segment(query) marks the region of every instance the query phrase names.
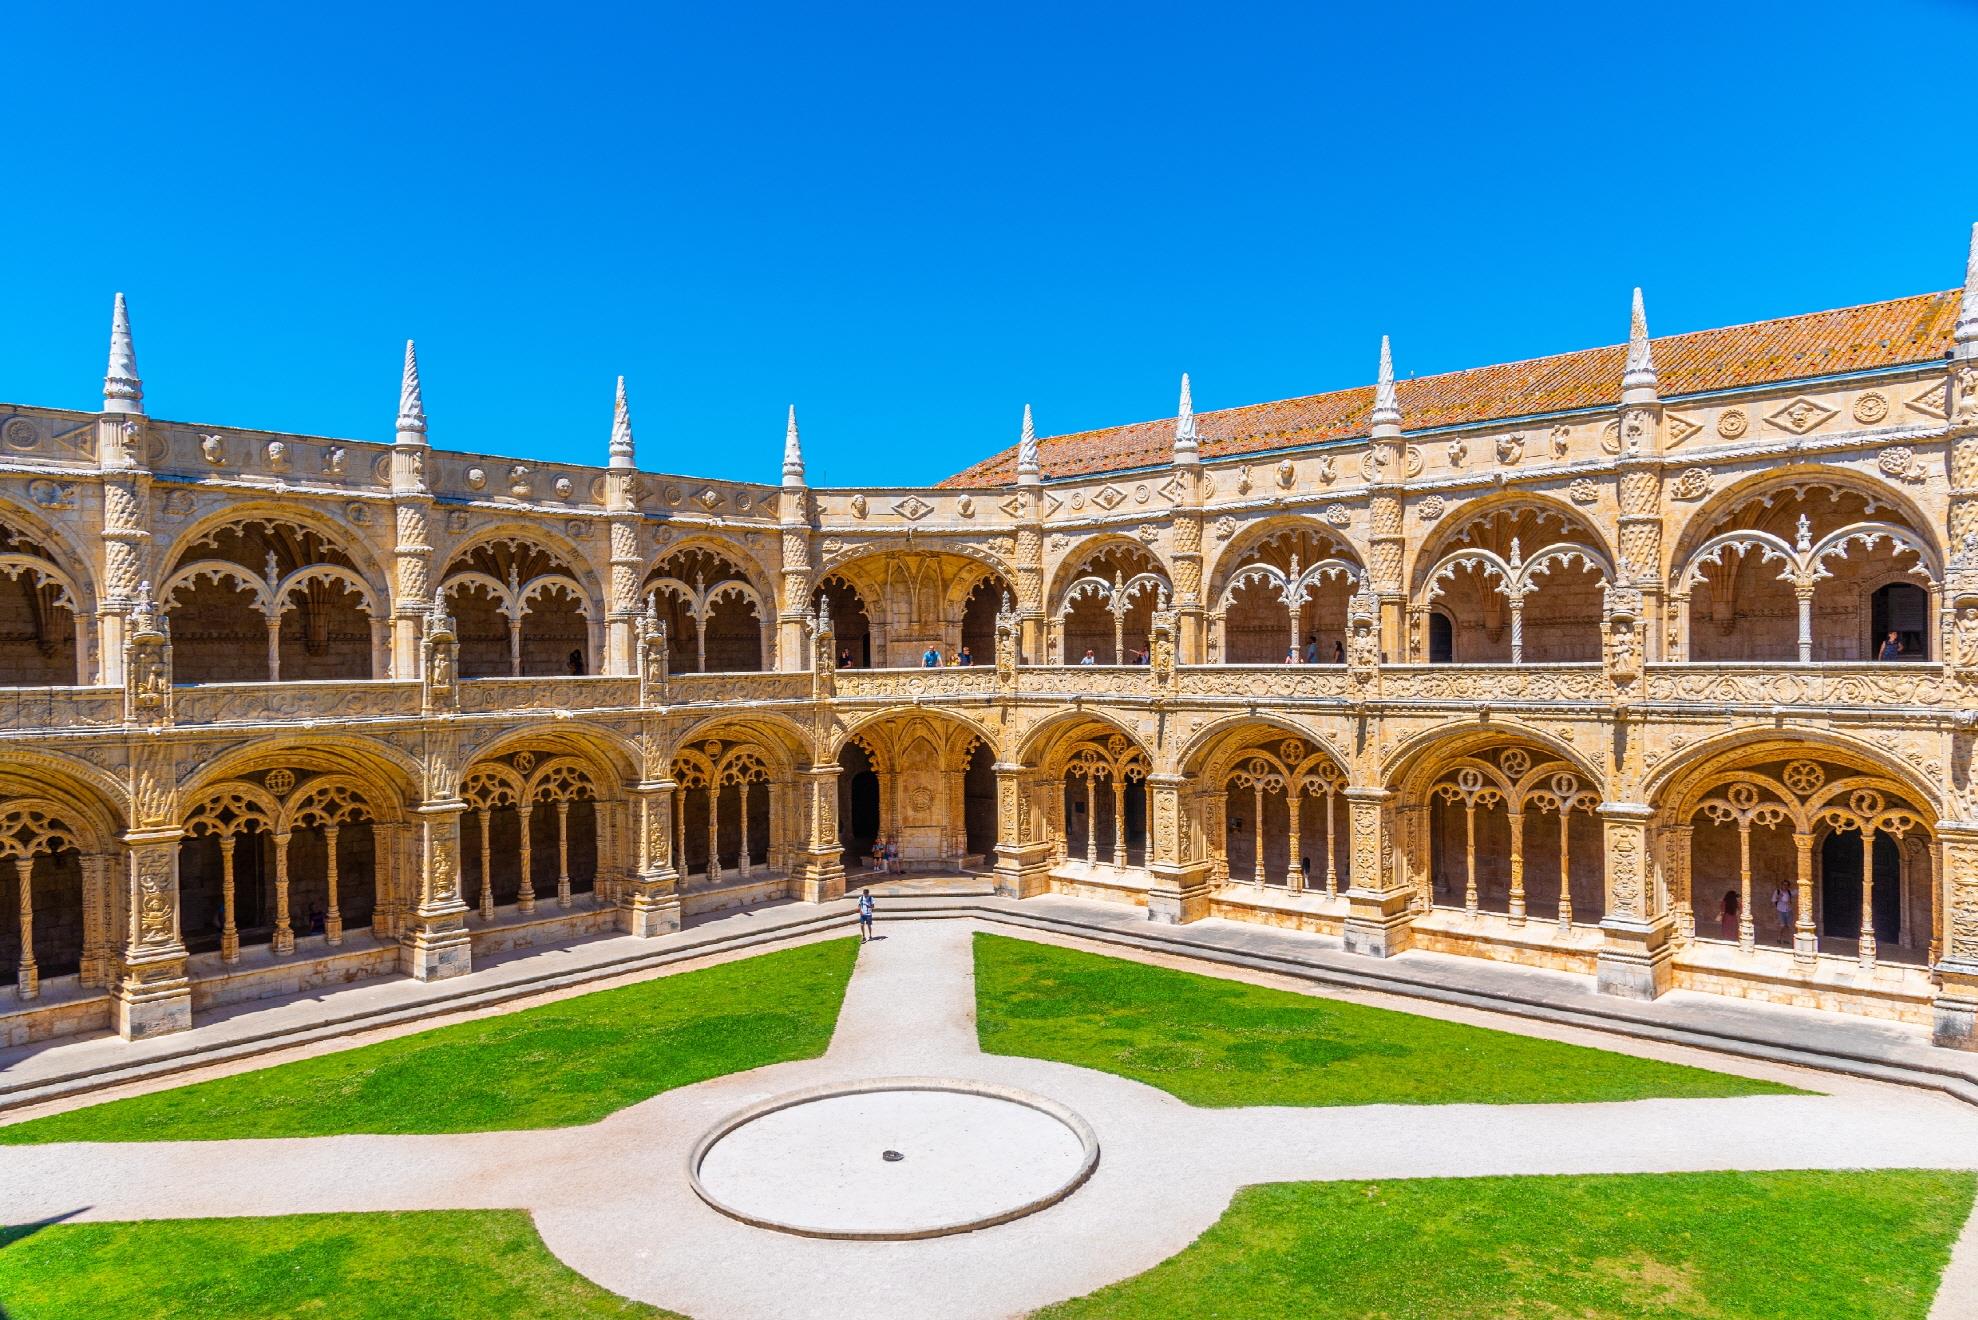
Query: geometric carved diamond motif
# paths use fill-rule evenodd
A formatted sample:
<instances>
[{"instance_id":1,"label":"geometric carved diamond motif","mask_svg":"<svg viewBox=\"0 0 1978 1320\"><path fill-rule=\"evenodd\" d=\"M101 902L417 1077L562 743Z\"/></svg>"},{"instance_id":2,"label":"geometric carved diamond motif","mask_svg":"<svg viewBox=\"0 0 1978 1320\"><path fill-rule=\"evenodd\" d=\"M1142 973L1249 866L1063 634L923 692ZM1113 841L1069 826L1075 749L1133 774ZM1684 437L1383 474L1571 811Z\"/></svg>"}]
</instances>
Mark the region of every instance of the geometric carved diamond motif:
<instances>
[{"instance_id":1,"label":"geometric carved diamond motif","mask_svg":"<svg viewBox=\"0 0 1978 1320\"><path fill-rule=\"evenodd\" d=\"M1765 419L1770 424L1796 435L1805 435L1836 415L1836 410L1826 406L1813 399L1802 396L1788 403Z\"/></svg>"}]
</instances>

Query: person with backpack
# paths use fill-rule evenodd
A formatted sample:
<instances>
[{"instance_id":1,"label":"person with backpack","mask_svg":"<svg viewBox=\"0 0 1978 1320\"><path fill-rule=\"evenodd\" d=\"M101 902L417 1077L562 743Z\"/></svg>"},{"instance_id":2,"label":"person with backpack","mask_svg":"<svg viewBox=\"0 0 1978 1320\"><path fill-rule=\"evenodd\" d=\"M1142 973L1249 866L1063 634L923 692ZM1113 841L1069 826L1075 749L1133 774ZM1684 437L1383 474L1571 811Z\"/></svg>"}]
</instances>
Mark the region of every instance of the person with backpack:
<instances>
[{"instance_id":1,"label":"person with backpack","mask_svg":"<svg viewBox=\"0 0 1978 1320\"><path fill-rule=\"evenodd\" d=\"M874 902L870 890L862 890L857 904L858 918L861 934L861 943L868 942L873 939Z\"/></svg>"}]
</instances>

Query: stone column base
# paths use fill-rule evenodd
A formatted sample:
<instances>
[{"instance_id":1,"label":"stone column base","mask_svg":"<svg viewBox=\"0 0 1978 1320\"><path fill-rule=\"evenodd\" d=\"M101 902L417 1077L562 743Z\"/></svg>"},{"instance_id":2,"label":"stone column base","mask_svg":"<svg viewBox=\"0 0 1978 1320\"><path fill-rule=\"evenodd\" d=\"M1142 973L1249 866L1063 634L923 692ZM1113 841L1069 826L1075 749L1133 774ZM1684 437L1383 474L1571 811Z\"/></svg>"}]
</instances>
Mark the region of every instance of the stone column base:
<instances>
[{"instance_id":1,"label":"stone column base","mask_svg":"<svg viewBox=\"0 0 1978 1320\"><path fill-rule=\"evenodd\" d=\"M1346 952L1380 958L1392 957L1412 947L1411 892L1405 889L1377 891L1349 888L1346 892L1348 911L1343 923L1343 936Z\"/></svg>"},{"instance_id":2,"label":"stone column base","mask_svg":"<svg viewBox=\"0 0 1978 1320\"><path fill-rule=\"evenodd\" d=\"M112 995L114 1027L122 1038L134 1040L185 1030L191 1026L190 984L183 955L143 962L127 962Z\"/></svg>"},{"instance_id":3,"label":"stone column base","mask_svg":"<svg viewBox=\"0 0 1978 1320\"><path fill-rule=\"evenodd\" d=\"M1978 963L1945 960L1939 963L1936 969L1941 981L1941 992L1933 1003L1933 1043L1941 1047L1978 1052Z\"/></svg>"},{"instance_id":4,"label":"stone column base","mask_svg":"<svg viewBox=\"0 0 1978 1320\"><path fill-rule=\"evenodd\" d=\"M463 975L472 970L471 938L457 916L432 922L417 921L402 938L399 951L401 971L414 979L425 981L441 980Z\"/></svg>"},{"instance_id":5,"label":"stone column base","mask_svg":"<svg viewBox=\"0 0 1978 1320\"><path fill-rule=\"evenodd\" d=\"M840 854L836 850L826 853L804 853L799 855L799 869L792 879L793 896L806 903L818 904L842 898L845 893L845 875Z\"/></svg>"},{"instance_id":6,"label":"stone column base","mask_svg":"<svg viewBox=\"0 0 1978 1320\"><path fill-rule=\"evenodd\" d=\"M618 925L621 930L638 937L649 937L678 932L682 923L682 906L675 877L670 875L660 878L635 878L625 884L617 910Z\"/></svg>"},{"instance_id":7,"label":"stone column base","mask_svg":"<svg viewBox=\"0 0 1978 1320\"><path fill-rule=\"evenodd\" d=\"M1209 863L1202 863L1186 866L1158 863L1149 868L1152 881L1147 898L1147 920L1162 924L1183 924L1203 919L1208 915L1212 890Z\"/></svg>"},{"instance_id":8,"label":"stone column base","mask_svg":"<svg viewBox=\"0 0 1978 1320\"><path fill-rule=\"evenodd\" d=\"M1037 843L1006 850L998 848L993 869L997 897L1017 899L1026 899L1049 892L1050 882L1051 844Z\"/></svg>"},{"instance_id":9,"label":"stone column base","mask_svg":"<svg viewBox=\"0 0 1978 1320\"><path fill-rule=\"evenodd\" d=\"M1596 957L1596 988L1599 993L1637 1000L1652 1000L1670 989L1673 981L1673 943L1670 938L1671 926L1667 921L1651 923L1626 922L1612 919L1602 923L1604 942Z\"/></svg>"}]
</instances>

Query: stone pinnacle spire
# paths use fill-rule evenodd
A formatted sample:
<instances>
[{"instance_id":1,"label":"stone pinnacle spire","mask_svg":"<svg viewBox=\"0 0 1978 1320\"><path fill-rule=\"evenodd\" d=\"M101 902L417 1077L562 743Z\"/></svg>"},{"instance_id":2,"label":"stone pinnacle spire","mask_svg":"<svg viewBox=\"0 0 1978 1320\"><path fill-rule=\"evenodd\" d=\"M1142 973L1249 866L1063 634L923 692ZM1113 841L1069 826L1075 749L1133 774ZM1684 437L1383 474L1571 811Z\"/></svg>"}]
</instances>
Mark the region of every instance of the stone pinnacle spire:
<instances>
[{"instance_id":1,"label":"stone pinnacle spire","mask_svg":"<svg viewBox=\"0 0 1978 1320\"><path fill-rule=\"evenodd\" d=\"M784 486L803 486L805 482L805 470L801 447L800 434L795 406L791 403L788 413L782 469Z\"/></svg>"},{"instance_id":2,"label":"stone pinnacle spire","mask_svg":"<svg viewBox=\"0 0 1978 1320\"><path fill-rule=\"evenodd\" d=\"M405 351L399 409L396 426L400 443L425 443L426 423L414 342L408 338Z\"/></svg>"},{"instance_id":3,"label":"stone pinnacle spire","mask_svg":"<svg viewBox=\"0 0 1978 1320\"><path fill-rule=\"evenodd\" d=\"M115 294L111 341L103 394L105 412L142 414L142 386L135 357L125 297L121 291Z\"/></svg>"},{"instance_id":4,"label":"stone pinnacle spire","mask_svg":"<svg viewBox=\"0 0 1978 1320\"><path fill-rule=\"evenodd\" d=\"M1395 383L1389 337L1384 335L1382 339L1376 392L1371 418L1372 432L1376 435L1388 435L1399 434L1402 420Z\"/></svg>"},{"instance_id":5,"label":"stone pinnacle spire","mask_svg":"<svg viewBox=\"0 0 1978 1320\"><path fill-rule=\"evenodd\" d=\"M1181 379L1180 396L1174 436L1173 461L1178 464L1199 463L1198 431L1193 410L1189 375L1184 372Z\"/></svg>"},{"instance_id":6,"label":"stone pinnacle spire","mask_svg":"<svg viewBox=\"0 0 1978 1320\"><path fill-rule=\"evenodd\" d=\"M621 374L617 379L613 421L609 444L609 466L616 468L629 468L634 466L634 440L625 387L625 379Z\"/></svg>"},{"instance_id":7,"label":"stone pinnacle spire","mask_svg":"<svg viewBox=\"0 0 1978 1320\"><path fill-rule=\"evenodd\" d=\"M1956 355L1961 358L1978 358L1978 223L1974 223L1971 238L1959 315L1955 329Z\"/></svg>"},{"instance_id":8,"label":"stone pinnacle spire","mask_svg":"<svg viewBox=\"0 0 1978 1320\"><path fill-rule=\"evenodd\" d=\"M1019 484L1034 485L1041 483L1041 471L1039 461L1038 444L1033 420L1031 404L1025 403L1017 459L1017 479Z\"/></svg>"},{"instance_id":9,"label":"stone pinnacle spire","mask_svg":"<svg viewBox=\"0 0 1978 1320\"><path fill-rule=\"evenodd\" d=\"M1622 385L1622 403L1650 402L1656 399L1659 382L1647 328L1642 291L1637 287L1633 293L1628 349Z\"/></svg>"}]
</instances>

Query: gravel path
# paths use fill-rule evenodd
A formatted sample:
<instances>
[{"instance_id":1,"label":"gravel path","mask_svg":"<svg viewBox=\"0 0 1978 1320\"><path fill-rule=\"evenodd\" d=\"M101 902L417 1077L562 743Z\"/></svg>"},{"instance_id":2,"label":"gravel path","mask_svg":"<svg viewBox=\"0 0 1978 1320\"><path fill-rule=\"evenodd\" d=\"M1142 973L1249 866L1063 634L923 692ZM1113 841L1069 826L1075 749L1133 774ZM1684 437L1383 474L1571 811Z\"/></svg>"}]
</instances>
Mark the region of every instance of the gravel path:
<instances>
[{"instance_id":1,"label":"gravel path","mask_svg":"<svg viewBox=\"0 0 1978 1320\"><path fill-rule=\"evenodd\" d=\"M1055 1063L982 1055L975 1042L970 921L885 922L879 939L863 948L829 1052L820 1060L783 1064L666 1093L584 1128L515 1133L0 1148L0 1223L459 1207L529 1209L552 1252L605 1287L707 1320L783 1317L1007 1317L1142 1272L1179 1251L1217 1219L1238 1187L1262 1181L1738 1169L1978 1166L1978 1112L1937 1095L1855 1082L1824 1095L1530 1106L1389 1106L1200 1110L1127 1079ZM1095 1175L1067 1199L1024 1219L973 1233L912 1242L823 1242L749 1227L711 1210L693 1194L683 1173L689 1146L721 1118L770 1097L825 1083L904 1075L939 1076L1023 1088L1074 1109L1096 1129L1102 1152ZM1968 1228L1933 1317L1978 1315L1978 1238Z\"/></svg>"}]
</instances>

